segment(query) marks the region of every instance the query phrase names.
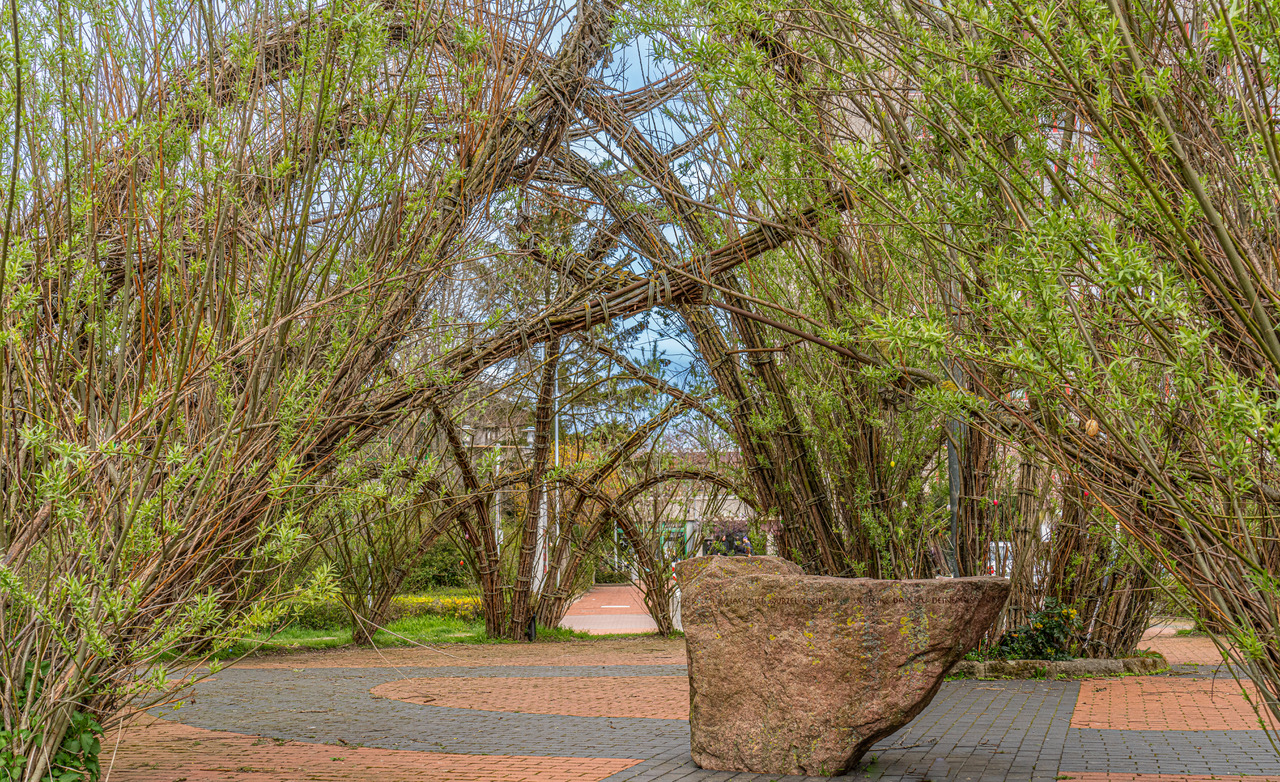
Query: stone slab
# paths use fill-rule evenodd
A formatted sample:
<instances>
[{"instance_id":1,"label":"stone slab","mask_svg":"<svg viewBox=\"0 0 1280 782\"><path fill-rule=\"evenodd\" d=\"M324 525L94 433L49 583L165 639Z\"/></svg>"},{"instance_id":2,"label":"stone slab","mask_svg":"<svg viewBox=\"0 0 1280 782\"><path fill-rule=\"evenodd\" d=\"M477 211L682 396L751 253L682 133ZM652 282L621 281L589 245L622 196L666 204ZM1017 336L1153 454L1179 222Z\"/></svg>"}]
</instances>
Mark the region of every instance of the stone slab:
<instances>
[{"instance_id":1,"label":"stone slab","mask_svg":"<svg viewBox=\"0 0 1280 782\"><path fill-rule=\"evenodd\" d=\"M986 578L885 581L808 576L792 563L773 557L709 557L687 560L677 565L689 659L691 745L694 762L707 769L777 774L833 775L848 772L871 746L911 720L930 702L950 668L975 646L1001 610L1009 590L1006 578Z\"/></svg>"}]
</instances>

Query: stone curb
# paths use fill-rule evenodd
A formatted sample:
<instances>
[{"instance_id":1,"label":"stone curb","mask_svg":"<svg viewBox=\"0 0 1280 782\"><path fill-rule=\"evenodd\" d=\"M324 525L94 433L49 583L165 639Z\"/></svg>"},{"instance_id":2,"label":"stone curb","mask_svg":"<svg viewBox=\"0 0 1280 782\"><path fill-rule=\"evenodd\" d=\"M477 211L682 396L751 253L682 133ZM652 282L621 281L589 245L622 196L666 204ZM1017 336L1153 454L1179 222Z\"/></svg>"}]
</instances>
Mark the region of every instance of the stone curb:
<instances>
[{"instance_id":1,"label":"stone curb","mask_svg":"<svg viewBox=\"0 0 1280 782\"><path fill-rule=\"evenodd\" d=\"M984 662L961 660L948 675L959 675L974 678L1010 678L1019 679L1100 676L1127 674L1150 675L1170 668L1163 657L1137 657L1117 659L1079 659L1063 661L1031 660L989 661Z\"/></svg>"}]
</instances>

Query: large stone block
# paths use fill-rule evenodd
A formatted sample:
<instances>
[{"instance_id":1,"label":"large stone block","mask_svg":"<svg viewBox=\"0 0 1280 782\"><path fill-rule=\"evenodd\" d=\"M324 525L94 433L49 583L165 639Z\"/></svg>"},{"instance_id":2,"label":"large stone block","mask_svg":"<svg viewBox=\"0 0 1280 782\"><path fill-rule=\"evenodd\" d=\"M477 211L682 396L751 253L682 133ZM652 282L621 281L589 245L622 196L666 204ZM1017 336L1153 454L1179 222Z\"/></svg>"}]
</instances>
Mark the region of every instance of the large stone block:
<instances>
[{"instance_id":1,"label":"large stone block","mask_svg":"<svg viewBox=\"0 0 1280 782\"><path fill-rule=\"evenodd\" d=\"M677 565L689 664L691 747L694 761L703 768L778 774L833 775L848 771L871 746L911 720L929 703L949 669L975 646L999 614L1010 588L1003 577L896 581L808 576L795 564L773 557L709 557L690 559Z\"/></svg>"}]
</instances>

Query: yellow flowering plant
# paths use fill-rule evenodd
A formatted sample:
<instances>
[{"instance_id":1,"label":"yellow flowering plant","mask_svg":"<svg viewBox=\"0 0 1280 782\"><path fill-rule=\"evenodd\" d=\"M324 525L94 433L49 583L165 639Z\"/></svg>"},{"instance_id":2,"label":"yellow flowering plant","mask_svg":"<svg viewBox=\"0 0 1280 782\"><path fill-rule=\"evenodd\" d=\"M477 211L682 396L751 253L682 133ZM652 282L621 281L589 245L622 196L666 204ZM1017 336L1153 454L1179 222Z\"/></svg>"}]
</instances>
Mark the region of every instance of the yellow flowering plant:
<instances>
[{"instance_id":1,"label":"yellow flowering plant","mask_svg":"<svg viewBox=\"0 0 1280 782\"><path fill-rule=\"evenodd\" d=\"M1030 615L1026 624L1009 629L997 643L992 656L1005 659L1043 659L1052 660L1069 659L1076 634L1081 627L1078 610L1063 605L1053 598L1048 598L1043 609Z\"/></svg>"}]
</instances>

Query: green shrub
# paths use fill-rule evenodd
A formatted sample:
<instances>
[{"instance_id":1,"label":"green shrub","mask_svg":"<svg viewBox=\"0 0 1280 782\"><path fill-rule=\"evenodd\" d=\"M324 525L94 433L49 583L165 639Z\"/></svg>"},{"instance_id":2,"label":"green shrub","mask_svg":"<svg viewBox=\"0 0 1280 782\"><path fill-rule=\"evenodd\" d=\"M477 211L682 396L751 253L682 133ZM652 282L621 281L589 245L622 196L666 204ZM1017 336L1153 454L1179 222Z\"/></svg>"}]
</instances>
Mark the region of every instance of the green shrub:
<instances>
[{"instance_id":1,"label":"green shrub","mask_svg":"<svg viewBox=\"0 0 1280 782\"><path fill-rule=\"evenodd\" d=\"M314 603L296 610L290 619L285 621L284 626L310 630L320 630L346 627L350 625L350 615L346 607L334 599Z\"/></svg>"},{"instance_id":2,"label":"green shrub","mask_svg":"<svg viewBox=\"0 0 1280 782\"><path fill-rule=\"evenodd\" d=\"M429 592L435 589L453 587L469 587L475 585L473 573L466 561L465 552L450 539L442 539L436 543L413 565L402 584L401 591L407 593Z\"/></svg>"},{"instance_id":3,"label":"green shrub","mask_svg":"<svg viewBox=\"0 0 1280 782\"><path fill-rule=\"evenodd\" d=\"M992 651L991 657L998 659L1034 659L1055 660L1070 659L1070 644L1080 626L1080 619L1076 609L1066 607L1054 599L1049 597L1043 610L1030 615L1027 624L1007 630Z\"/></svg>"},{"instance_id":4,"label":"green shrub","mask_svg":"<svg viewBox=\"0 0 1280 782\"><path fill-rule=\"evenodd\" d=\"M594 584L627 584L632 582L631 576L628 572L615 570L610 567L600 567L595 571L594 578Z\"/></svg>"},{"instance_id":5,"label":"green shrub","mask_svg":"<svg viewBox=\"0 0 1280 782\"><path fill-rule=\"evenodd\" d=\"M95 782L102 776L99 762L101 727L91 715L81 710L73 710L70 715L69 725L45 775L41 778L41 782ZM27 757L17 754L12 748L18 738L24 741L40 730L38 726L13 730L0 730L0 782L23 779L23 770L29 761ZM41 688L40 684L33 685L34 663L27 663L25 681L14 693L19 712L23 711L28 700L37 697ZM41 667L40 683L48 675L50 664L46 661Z\"/></svg>"},{"instance_id":6,"label":"green shrub","mask_svg":"<svg viewBox=\"0 0 1280 782\"><path fill-rule=\"evenodd\" d=\"M477 596L402 596L393 597L388 612L384 620L385 625L404 618L433 616L453 618L470 621L483 618L481 599ZM289 626L303 629L318 630L349 627L351 615L340 601L324 601L301 608L295 614Z\"/></svg>"}]
</instances>

